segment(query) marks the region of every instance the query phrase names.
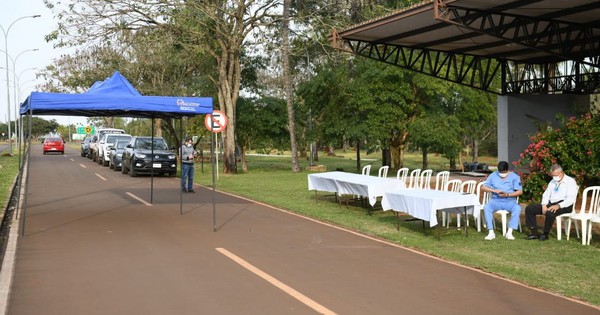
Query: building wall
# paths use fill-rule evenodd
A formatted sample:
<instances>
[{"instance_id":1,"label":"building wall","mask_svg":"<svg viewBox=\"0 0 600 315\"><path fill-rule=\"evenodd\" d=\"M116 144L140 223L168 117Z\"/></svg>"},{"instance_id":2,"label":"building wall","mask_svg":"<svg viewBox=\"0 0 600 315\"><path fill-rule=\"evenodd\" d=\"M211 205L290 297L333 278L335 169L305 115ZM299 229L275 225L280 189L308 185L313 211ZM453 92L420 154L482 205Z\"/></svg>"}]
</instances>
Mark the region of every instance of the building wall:
<instances>
[{"instance_id":1,"label":"building wall","mask_svg":"<svg viewBox=\"0 0 600 315\"><path fill-rule=\"evenodd\" d=\"M511 163L518 160L520 153L524 151L530 143L529 137L545 126L559 126L559 122L556 118L557 114L561 113L566 117L583 114L590 110L590 95L579 95L563 94L561 95L535 95L499 96L497 100L498 138L498 156L499 160L505 160Z\"/></svg>"}]
</instances>

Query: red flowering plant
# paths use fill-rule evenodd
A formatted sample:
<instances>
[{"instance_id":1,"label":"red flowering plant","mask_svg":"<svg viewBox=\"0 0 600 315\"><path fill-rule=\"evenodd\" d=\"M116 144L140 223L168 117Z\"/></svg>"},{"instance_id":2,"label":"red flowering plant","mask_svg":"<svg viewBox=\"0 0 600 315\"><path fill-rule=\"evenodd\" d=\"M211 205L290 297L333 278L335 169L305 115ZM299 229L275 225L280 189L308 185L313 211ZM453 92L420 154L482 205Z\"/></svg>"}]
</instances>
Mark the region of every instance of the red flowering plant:
<instances>
[{"instance_id":1,"label":"red flowering plant","mask_svg":"<svg viewBox=\"0 0 600 315\"><path fill-rule=\"evenodd\" d=\"M523 202L538 202L550 179L548 173L551 165L556 163L561 165L565 173L574 178L582 189L594 185L600 185L600 118L587 114L580 117L571 117L567 119L561 116L557 117L561 122L562 128L543 130L530 137L531 143L520 155L520 159L513 164L517 166L529 168L529 174L520 174L523 182L523 194L519 200Z\"/></svg>"}]
</instances>

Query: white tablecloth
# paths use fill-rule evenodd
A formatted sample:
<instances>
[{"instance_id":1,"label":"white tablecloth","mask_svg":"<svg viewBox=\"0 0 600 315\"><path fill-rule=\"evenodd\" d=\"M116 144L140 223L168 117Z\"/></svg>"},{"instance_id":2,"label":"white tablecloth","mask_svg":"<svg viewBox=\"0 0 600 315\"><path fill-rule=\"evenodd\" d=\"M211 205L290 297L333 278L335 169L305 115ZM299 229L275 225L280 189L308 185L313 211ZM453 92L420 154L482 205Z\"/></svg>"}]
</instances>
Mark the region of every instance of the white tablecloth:
<instances>
[{"instance_id":1,"label":"white tablecloth","mask_svg":"<svg viewBox=\"0 0 600 315\"><path fill-rule=\"evenodd\" d=\"M474 207L481 205L475 194L464 194L456 192L451 192L434 190L416 189L406 189L394 191L386 191L381 202L383 210L392 210L407 213L416 218L430 222L430 227L438 225L437 216L437 210L459 213L464 213L464 207L467 207L467 213L471 214L475 217L479 216L480 211L473 211Z\"/></svg>"},{"instance_id":2,"label":"white tablecloth","mask_svg":"<svg viewBox=\"0 0 600 315\"><path fill-rule=\"evenodd\" d=\"M382 178L373 176L350 173L342 172L325 172L327 173L311 174L308 175L308 189L321 191L334 192L340 195L348 194L357 195L368 198L370 205L373 206L376 202L378 197L383 196L384 192L391 190L398 190L406 188L404 182L391 178Z\"/></svg>"}]
</instances>

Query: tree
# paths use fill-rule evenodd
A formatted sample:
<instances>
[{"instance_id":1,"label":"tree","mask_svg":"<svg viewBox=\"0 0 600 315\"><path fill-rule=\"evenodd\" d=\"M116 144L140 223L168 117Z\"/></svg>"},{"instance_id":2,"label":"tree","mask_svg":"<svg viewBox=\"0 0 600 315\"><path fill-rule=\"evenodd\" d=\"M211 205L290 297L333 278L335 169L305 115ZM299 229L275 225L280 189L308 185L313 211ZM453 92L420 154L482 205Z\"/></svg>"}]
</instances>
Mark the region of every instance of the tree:
<instances>
[{"instance_id":1,"label":"tree","mask_svg":"<svg viewBox=\"0 0 600 315\"><path fill-rule=\"evenodd\" d=\"M167 0L148 1L142 0L116 0L108 2L99 0L90 0L84 3L80 2L55 11L59 20L59 28L47 37L58 40L59 45L76 45L94 41L102 41L111 42L118 39L119 34L150 28L159 28L177 36L178 41L182 46L191 48L194 52L210 54L216 66L215 75L209 75L210 80L217 86L219 107L227 116L230 124L223 135L224 145L224 171L228 173L238 172L235 156L235 108L239 94L241 71L240 57L247 37L252 32L273 22L270 10L278 3L274 1L235 0L230 2L214 1L197 1L175 2ZM54 4L47 0L47 6L54 8Z\"/></svg>"},{"instance_id":2,"label":"tree","mask_svg":"<svg viewBox=\"0 0 600 315\"><path fill-rule=\"evenodd\" d=\"M455 157L460 151L461 145L459 139L459 135L461 131L460 125L458 119L454 116L439 113L437 114L427 115L417 119L412 123L409 129L410 134L409 139L412 145L422 150L422 169L429 169L427 155L431 152L436 152L444 154L444 156L451 158Z\"/></svg>"},{"instance_id":3,"label":"tree","mask_svg":"<svg viewBox=\"0 0 600 315\"><path fill-rule=\"evenodd\" d=\"M32 116L31 119L31 135L34 139L44 135L57 132L59 125L57 121L53 119L49 121L38 117ZM24 128L25 137L29 136L29 128ZM25 127L30 122L26 120L24 123Z\"/></svg>"}]
</instances>

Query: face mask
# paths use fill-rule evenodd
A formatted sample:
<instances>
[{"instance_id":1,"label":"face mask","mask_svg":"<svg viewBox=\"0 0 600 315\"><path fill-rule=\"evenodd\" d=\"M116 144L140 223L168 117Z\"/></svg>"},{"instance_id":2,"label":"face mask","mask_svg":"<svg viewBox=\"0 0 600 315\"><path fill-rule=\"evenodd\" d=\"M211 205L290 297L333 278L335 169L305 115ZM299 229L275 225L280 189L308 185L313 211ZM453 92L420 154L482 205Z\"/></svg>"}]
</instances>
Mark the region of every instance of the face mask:
<instances>
[{"instance_id":1,"label":"face mask","mask_svg":"<svg viewBox=\"0 0 600 315\"><path fill-rule=\"evenodd\" d=\"M561 180L560 176L553 176L553 180L557 182L559 182Z\"/></svg>"},{"instance_id":2,"label":"face mask","mask_svg":"<svg viewBox=\"0 0 600 315\"><path fill-rule=\"evenodd\" d=\"M187 146L188 147L192 147L192 144L188 143Z\"/></svg>"},{"instance_id":3,"label":"face mask","mask_svg":"<svg viewBox=\"0 0 600 315\"><path fill-rule=\"evenodd\" d=\"M502 179L503 178L507 177L509 173L499 173L499 175Z\"/></svg>"}]
</instances>

